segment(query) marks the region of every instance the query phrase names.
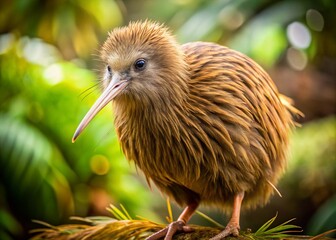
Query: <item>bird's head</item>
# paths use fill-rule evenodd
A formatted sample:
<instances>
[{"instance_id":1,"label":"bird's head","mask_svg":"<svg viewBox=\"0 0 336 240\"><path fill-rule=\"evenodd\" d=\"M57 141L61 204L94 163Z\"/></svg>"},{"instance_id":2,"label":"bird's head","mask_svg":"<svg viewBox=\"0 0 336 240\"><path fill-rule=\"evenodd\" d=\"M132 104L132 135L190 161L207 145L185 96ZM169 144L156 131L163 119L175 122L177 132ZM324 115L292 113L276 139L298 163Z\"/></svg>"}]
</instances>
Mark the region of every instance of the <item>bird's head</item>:
<instances>
[{"instance_id":1,"label":"bird's head","mask_svg":"<svg viewBox=\"0 0 336 240\"><path fill-rule=\"evenodd\" d=\"M183 99L187 90L186 82L188 71L184 56L179 46L166 27L160 24L149 21L142 22L134 22L125 27L118 28L109 33L108 38L103 45L100 52L101 58L104 63L103 92L88 112L79 125L72 139L73 143L79 135L99 111L112 101L135 106L136 108L147 107L155 105L160 106Z\"/></svg>"}]
</instances>

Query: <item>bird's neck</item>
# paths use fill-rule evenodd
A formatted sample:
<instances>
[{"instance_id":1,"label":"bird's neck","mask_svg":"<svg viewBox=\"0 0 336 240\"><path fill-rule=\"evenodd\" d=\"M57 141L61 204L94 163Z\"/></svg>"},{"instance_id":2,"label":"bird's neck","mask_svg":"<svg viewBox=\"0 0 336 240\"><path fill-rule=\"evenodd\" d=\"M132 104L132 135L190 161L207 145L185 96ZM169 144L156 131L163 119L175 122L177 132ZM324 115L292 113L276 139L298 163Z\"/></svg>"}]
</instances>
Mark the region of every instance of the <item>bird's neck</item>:
<instances>
[{"instance_id":1,"label":"bird's neck","mask_svg":"<svg viewBox=\"0 0 336 240\"><path fill-rule=\"evenodd\" d=\"M167 80L171 83L169 86L162 86L160 91L150 91L139 94L132 94L116 99L114 103L115 127L118 132L133 132L139 134L144 134L149 131L154 132L159 132L162 128L167 127L170 129L175 127L180 123L179 115L186 115L187 110L186 108L189 96L189 91L187 82L188 76L186 73L185 75L173 76L176 78Z\"/></svg>"},{"instance_id":2,"label":"bird's neck","mask_svg":"<svg viewBox=\"0 0 336 240\"><path fill-rule=\"evenodd\" d=\"M125 121L140 121L140 122L148 120L153 121L158 121L156 124L159 124L160 115L164 115L165 116L175 114L176 111L182 111L186 110L185 108L188 96L187 90L183 91L182 92L180 88L179 91L166 91L163 93L159 93L145 94L129 96L123 99L117 99L120 101L114 101L113 106L115 118L117 119L121 118Z\"/></svg>"}]
</instances>

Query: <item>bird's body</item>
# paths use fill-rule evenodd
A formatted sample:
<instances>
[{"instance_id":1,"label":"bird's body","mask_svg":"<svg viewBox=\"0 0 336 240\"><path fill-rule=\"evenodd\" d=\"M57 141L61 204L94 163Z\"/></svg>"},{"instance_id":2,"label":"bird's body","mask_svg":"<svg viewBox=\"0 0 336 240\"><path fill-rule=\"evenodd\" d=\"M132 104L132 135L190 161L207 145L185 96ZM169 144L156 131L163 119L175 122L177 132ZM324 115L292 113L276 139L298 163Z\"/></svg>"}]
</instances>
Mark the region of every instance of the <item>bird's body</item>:
<instances>
[{"instance_id":1,"label":"bird's body","mask_svg":"<svg viewBox=\"0 0 336 240\"><path fill-rule=\"evenodd\" d=\"M173 104L168 95L163 98L159 95L148 101L144 102L142 97L135 98L131 95L115 99L115 125L122 147L127 159L134 160L136 165L143 171L146 177L154 182L161 190L174 199L181 205L187 204L189 197L199 197L202 202L210 204L224 205L231 204L234 193L245 191L245 204L252 206L265 203L273 189L269 182L275 184L285 165L286 161L285 154L288 141L288 133L291 123L291 116L282 104L273 83L266 73L256 64L242 54L216 44L198 42L183 45L181 49L185 55L189 68L188 77L184 78L187 89L183 101L177 104ZM142 106L142 108L130 108L129 105ZM174 76L174 71L169 74Z\"/></svg>"},{"instance_id":2,"label":"bird's body","mask_svg":"<svg viewBox=\"0 0 336 240\"><path fill-rule=\"evenodd\" d=\"M115 127L123 150L128 160L134 161L136 166L142 170L149 182L153 182L164 193L181 205L188 206L179 219L184 225L200 203L219 206L226 210L234 209L230 223L235 229L225 234L236 234L239 227L239 219L240 205L243 198L245 207L252 207L265 204L274 190L274 186L282 173L286 164L286 153L290 129L293 124L290 109L284 105L274 84L265 71L251 59L240 53L217 44L198 42L178 45L168 31L160 25L148 21L141 23L133 23L128 26L111 32L101 51L103 61L109 66L104 79L106 89L113 92L112 96L115 116ZM167 234L168 240L172 234L167 230L163 235L157 234L148 239L156 239ZM96 109L84 122L84 126L97 113ZM173 232L185 229L179 225L174 227ZM76 137L84 127L79 127ZM99 103L95 108L104 106Z\"/></svg>"}]
</instances>

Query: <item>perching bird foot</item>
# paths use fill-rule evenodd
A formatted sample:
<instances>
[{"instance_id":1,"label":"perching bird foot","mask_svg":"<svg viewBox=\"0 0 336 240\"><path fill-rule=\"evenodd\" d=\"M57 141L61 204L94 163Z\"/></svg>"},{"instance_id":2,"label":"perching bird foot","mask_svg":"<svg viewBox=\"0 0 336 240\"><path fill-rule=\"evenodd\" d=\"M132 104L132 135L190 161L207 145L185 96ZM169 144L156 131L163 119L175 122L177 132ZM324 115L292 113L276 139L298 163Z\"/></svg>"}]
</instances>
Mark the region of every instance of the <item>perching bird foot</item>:
<instances>
[{"instance_id":1,"label":"perching bird foot","mask_svg":"<svg viewBox=\"0 0 336 240\"><path fill-rule=\"evenodd\" d=\"M163 236L164 238L164 240L171 240L175 233L180 232L181 232L187 233L195 231L190 227L188 225L187 227L184 221L179 220L169 224L167 227L153 234L147 238L145 239L148 240L157 240L162 238Z\"/></svg>"},{"instance_id":2,"label":"perching bird foot","mask_svg":"<svg viewBox=\"0 0 336 240\"><path fill-rule=\"evenodd\" d=\"M227 237L231 235L235 236L235 237L239 236L239 233L240 227L238 223L234 223L230 222L228 224L222 232L210 239L211 240L222 240Z\"/></svg>"}]
</instances>

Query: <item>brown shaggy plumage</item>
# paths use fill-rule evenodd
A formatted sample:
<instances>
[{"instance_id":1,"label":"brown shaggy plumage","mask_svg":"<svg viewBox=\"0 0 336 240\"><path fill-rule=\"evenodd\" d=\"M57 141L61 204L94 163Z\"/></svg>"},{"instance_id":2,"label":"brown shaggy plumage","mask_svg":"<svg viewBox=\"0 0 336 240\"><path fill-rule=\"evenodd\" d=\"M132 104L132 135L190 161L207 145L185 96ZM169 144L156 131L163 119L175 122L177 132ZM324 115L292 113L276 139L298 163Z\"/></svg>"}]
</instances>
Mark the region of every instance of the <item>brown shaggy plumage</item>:
<instances>
[{"instance_id":1,"label":"brown shaggy plumage","mask_svg":"<svg viewBox=\"0 0 336 240\"><path fill-rule=\"evenodd\" d=\"M104 44L101 51L102 60L110 67L111 75L117 73L128 79L128 84L113 100L116 130L124 153L127 159L134 162L137 167L142 170L148 181L153 183L164 193L182 206L200 202L209 205L215 205L229 211L236 194L244 193L243 207L252 207L265 204L273 192L274 188L286 165L286 154L290 130L293 124L290 105L284 104L274 84L267 73L255 62L241 53L213 43L197 42L179 45L164 26L148 21L131 23L127 26L113 30ZM138 59L146 59L145 70L138 71L133 64ZM106 87L109 83L111 77L107 74L104 79Z\"/></svg>"}]
</instances>

